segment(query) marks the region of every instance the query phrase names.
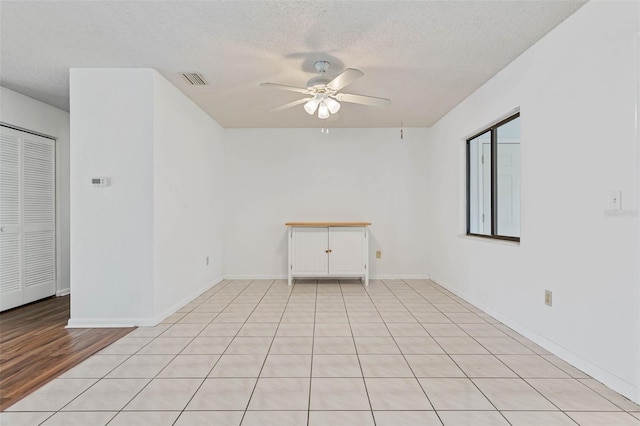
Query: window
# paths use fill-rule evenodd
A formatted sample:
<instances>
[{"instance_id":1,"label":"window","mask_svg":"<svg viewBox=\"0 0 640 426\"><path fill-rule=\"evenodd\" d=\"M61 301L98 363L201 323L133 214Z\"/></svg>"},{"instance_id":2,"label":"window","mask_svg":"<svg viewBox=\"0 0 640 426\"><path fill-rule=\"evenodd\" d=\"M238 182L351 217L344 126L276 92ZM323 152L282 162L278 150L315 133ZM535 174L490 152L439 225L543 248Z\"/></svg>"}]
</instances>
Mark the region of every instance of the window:
<instances>
[{"instance_id":1,"label":"window","mask_svg":"<svg viewBox=\"0 0 640 426\"><path fill-rule=\"evenodd\" d=\"M518 113L482 131L467 141L467 234L516 241L520 239L520 115Z\"/></svg>"}]
</instances>

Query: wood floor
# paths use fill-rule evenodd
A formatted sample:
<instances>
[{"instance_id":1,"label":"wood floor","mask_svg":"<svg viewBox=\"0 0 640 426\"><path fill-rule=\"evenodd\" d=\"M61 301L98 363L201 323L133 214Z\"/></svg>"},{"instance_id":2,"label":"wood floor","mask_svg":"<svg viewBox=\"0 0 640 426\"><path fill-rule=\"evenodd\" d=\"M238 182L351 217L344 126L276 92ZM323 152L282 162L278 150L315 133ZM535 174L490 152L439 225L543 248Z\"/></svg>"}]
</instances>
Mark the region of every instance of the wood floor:
<instances>
[{"instance_id":1,"label":"wood floor","mask_svg":"<svg viewBox=\"0 0 640 426\"><path fill-rule=\"evenodd\" d=\"M64 329L69 318L70 296L50 298L21 307L0 313L0 412L38 388L128 333L134 328L102 329Z\"/></svg>"}]
</instances>

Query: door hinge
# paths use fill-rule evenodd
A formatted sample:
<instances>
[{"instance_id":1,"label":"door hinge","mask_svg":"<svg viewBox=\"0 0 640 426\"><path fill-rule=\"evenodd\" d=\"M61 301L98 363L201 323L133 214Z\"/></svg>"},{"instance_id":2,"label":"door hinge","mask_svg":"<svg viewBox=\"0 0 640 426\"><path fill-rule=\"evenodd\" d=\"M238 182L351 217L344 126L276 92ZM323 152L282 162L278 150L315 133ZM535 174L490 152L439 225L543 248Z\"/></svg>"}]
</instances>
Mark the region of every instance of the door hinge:
<instances>
[{"instance_id":1,"label":"door hinge","mask_svg":"<svg viewBox=\"0 0 640 426\"><path fill-rule=\"evenodd\" d=\"M485 216L486 215L482 214L482 221L484 224L485 220Z\"/></svg>"},{"instance_id":2,"label":"door hinge","mask_svg":"<svg viewBox=\"0 0 640 426\"><path fill-rule=\"evenodd\" d=\"M481 163L484 164L484 155L482 155L481 159Z\"/></svg>"},{"instance_id":3,"label":"door hinge","mask_svg":"<svg viewBox=\"0 0 640 426\"><path fill-rule=\"evenodd\" d=\"M367 269L367 265L365 263L364 267L365 271Z\"/></svg>"},{"instance_id":4,"label":"door hinge","mask_svg":"<svg viewBox=\"0 0 640 426\"><path fill-rule=\"evenodd\" d=\"M292 270L292 265L290 265L290 269Z\"/></svg>"}]
</instances>

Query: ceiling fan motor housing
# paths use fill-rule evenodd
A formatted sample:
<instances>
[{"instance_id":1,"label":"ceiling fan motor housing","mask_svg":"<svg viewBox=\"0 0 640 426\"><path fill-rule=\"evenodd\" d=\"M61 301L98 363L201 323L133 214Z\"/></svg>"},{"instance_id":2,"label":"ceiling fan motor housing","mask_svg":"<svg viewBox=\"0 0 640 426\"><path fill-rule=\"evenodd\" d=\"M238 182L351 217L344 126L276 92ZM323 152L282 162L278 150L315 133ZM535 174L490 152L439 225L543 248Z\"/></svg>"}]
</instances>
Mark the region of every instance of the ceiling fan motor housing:
<instances>
[{"instance_id":1,"label":"ceiling fan motor housing","mask_svg":"<svg viewBox=\"0 0 640 426\"><path fill-rule=\"evenodd\" d=\"M317 76L310 79L307 83L307 88L310 89L314 88L315 89L325 89L327 84L331 81L331 80L321 75L322 76Z\"/></svg>"},{"instance_id":2,"label":"ceiling fan motor housing","mask_svg":"<svg viewBox=\"0 0 640 426\"><path fill-rule=\"evenodd\" d=\"M326 61L319 61L314 64L314 66L315 68L318 73L322 73L326 72L329 68L330 64L330 62Z\"/></svg>"},{"instance_id":3,"label":"ceiling fan motor housing","mask_svg":"<svg viewBox=\"0 0 640 426\"><path fill-rule=\"evenodd\" d=\"M319 61L314 64L316 71L321 74L312 78L307 82L307 89L315 89L316 92L326 92L326 85L332 80L325 77L325 73L329 68L331 62L325 61Z\"/></svg>"}]
</instances>

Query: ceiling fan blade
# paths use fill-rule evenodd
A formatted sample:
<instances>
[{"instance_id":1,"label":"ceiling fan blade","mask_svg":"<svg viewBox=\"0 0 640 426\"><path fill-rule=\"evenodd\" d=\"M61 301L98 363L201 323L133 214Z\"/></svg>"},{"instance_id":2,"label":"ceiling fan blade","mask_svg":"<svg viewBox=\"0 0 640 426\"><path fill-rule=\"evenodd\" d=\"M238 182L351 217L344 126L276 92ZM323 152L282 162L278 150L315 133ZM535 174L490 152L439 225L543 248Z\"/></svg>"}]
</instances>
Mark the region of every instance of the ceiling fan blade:
<instances>
[{"instance_id":1,"label":"ceiling fan blade","mask_svg":"<svg viewBox=\"0 0 640 426\"><path fill-rule=\"evenodd\" d=\"M361 71L356 69L349 68L346 69L340 74L327 84L327 87L337 91L350 84L365 74Z\"/></svg>"},{"instance_id":2,"label":"ceiling fan blade","mask_svg":"<svg viewBox=\"0 0 640 426\"><path fill-rule=\"evenodd\" d=\"M387 107L391 105L391 101L390 99L368 96L352 94L344 93L339 93L334 96L339 101L359 104L378 107Z\"/></svg>"},{"instance_id":3,"label":"ceiling fan blade","mask_svg":"<svg viewBox=\"0 0 640 426\"><path fill-rule=\"evenodd\" d=\"M284 85L273 83L262 83L258 86L269 88L284 90L290 91L307 94L309 93L308 89L304 88L300 88L292 86Z\"/></svg>"},{"instance_id":4,"label":"ceiling fan blade","mask_svg":"<svg viewBox=\"0 0 640 426\"><path fill-rule=\"evenodd\" d=\"M266 112L274 112L283 110L302 104L307 102L314 98L305 98L290 102L281 106L269 110Z\"/></svg>"}]
</instances>

